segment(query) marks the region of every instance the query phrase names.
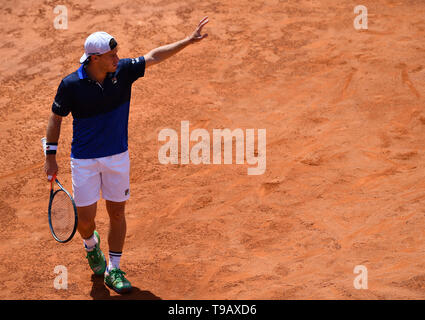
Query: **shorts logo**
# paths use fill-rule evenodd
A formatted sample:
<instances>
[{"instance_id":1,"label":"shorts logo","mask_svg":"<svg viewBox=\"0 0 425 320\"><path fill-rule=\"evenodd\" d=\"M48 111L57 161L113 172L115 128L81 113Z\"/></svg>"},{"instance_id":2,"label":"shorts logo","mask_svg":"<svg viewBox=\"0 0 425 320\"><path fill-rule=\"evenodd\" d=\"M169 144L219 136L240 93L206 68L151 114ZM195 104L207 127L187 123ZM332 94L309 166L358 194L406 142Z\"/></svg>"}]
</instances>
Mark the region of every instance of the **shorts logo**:
<instances>
[{"instance_id":1,"label":"shorts logo","mask_svg":"<svg viewBox=\"0 0 425 320\"><path fill-rule=\"evenodd\" d=\"M125 196L129 195L129 189L126 189L125 192Z\"/></svg>"}]
</instances>

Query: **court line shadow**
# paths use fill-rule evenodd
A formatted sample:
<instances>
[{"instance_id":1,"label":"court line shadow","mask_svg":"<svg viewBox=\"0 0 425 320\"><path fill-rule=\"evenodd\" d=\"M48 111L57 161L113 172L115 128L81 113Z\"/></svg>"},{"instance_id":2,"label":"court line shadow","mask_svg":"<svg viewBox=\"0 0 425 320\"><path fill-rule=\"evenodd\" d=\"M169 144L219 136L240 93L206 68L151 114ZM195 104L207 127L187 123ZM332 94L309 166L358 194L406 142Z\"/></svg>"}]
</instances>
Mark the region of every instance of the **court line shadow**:
<instances>
[{"instance_id":1,"label":"court line shadow","mask_svg":"<svg viewBox=\"0 0 425 320\"><path fill-rule=\"evenodd\" d=\"M156 296L149 291L142 291L137 287L133 286L131 292L120 295L111 295L111 290L104 284L104 280L103 276L92 275L91 282L92 280L92 287L90 295L94 300L162 300L161 298Z\"/></svg>"}]
</instances>

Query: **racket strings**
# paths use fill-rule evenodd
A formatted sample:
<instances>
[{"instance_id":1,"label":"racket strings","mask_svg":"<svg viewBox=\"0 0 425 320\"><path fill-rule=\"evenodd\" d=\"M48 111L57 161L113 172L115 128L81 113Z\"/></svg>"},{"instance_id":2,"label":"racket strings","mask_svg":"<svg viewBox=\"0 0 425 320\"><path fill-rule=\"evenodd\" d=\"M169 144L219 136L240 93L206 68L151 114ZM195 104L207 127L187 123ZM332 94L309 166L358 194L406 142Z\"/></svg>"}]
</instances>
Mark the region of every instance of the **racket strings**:
<instances>
[{"instance_id":1,"label":"racket strings","mask_svg":"<svg viewBox=\"0 0 425 320\"><path fill-rule=\"evenodd\" d=\"M74 208L71 200L65 192L60 191L55 194L52 202L51 211L51 222L53 230L57 238L61 240L66 240L72 233L74 228L75 218Z\"/></svg>"}]
</instances>

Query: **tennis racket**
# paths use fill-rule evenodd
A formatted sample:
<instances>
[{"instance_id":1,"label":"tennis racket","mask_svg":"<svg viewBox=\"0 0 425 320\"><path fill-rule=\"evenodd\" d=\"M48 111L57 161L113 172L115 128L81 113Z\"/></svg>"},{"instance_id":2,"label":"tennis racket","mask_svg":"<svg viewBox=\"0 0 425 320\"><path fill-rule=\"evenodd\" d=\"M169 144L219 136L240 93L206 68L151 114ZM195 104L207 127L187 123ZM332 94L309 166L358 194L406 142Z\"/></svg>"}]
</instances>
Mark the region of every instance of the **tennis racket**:
<instances>
[{"instance_id":1,"label":"tennis racket","mask_svg":"<svg viewBox=\"0 0 425 320\"><path fill-rule=\"evenodd\" d=\"M50 196L48 211L48 218L50 230L55 240L61 243L66 243L72 239L77 229L78 221L77 209L74 200L70 194L61 184L58 180L55 174L50 181L51 185ZM53 189L55 184L59 189Z\"/></svg>"}]
</instances>

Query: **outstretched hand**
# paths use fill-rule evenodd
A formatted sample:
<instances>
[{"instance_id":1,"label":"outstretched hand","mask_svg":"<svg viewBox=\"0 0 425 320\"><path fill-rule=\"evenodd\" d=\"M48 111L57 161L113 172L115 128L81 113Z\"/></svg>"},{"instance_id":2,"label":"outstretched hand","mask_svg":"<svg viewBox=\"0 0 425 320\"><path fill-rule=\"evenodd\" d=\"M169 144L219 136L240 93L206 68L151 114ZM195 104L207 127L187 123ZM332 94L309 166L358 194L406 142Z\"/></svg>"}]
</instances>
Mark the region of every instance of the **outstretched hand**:
<instances>
[{"instance_id":1,"label":"outstretched hand","mask_svg":"<svg viewBox=\"0 0 425 320\"><path fill-rule=\"evenodd\" d=\"M202 29L209 21L207 16L200 21L196 29L189 37L190 40L194 42L198 42L207 37L209 35L206 33L202 35L201 33Z\"/></svg>"}]
</instances>

